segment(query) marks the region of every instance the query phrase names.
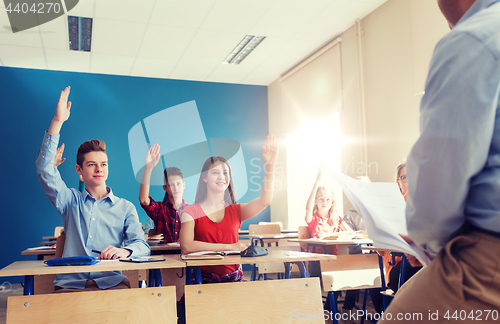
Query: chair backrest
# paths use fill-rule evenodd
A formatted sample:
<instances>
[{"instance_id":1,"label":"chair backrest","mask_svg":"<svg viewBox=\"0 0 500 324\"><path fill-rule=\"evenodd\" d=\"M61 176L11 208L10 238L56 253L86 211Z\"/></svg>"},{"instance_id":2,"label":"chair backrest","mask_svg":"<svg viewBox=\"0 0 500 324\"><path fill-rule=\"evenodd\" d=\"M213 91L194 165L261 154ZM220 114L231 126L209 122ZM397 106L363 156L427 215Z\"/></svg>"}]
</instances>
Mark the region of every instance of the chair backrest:
<instances>
[{"instance_id":1,"label":"chair backrest","mask_svg":"<svg viewBox=\"0 0 500 324\"><path fill-rule=\"evenodd\" d=\"M176 290L174 286L159 287L136 289L107 290L57 294L49 294L8 297L7 316L6 323L66 323L70 322L87 323L167 323L177 324L176 303Z\"/></svg>"},{"instance_id":2,"label":"chair backrest","mask_svg":"<svg viewBox=\"0 0 500 324\"><path fill-rule=\"evenodd\" d=\"M376 288L381 287L381 281L379 264L377 254L373 253L371 254L340 255L334 260L324 260L320 261L321 265L322 282L324 291L334 291L359 289Z\"/></svg>"},{"instance_id":3,"label":"chair backrest","mask_svg":"<svg viewBox=\"0 0 500 324\"><path fill-rule=\"evenodd\" d=\"M58 235L60 235L63 230L64 232L64 227L62 226L58 226L56 227L55 228L54 233L54 237L56 237L56 238L60 236Z\"/></svg>"},{"instance_id":4,"label":"chair backrest","mask_svg":"<svg viewBox=\"0 0 500 324\"><path fill-rule=\"evenodd\" d=\"M324 323L321 291L318 278L303 278L299 279L256 281L195 285L185 285L186 323L201 323L205 324L216 323L240 323L244 317L244 323L297 323L299 318L305 314L315 315L313 319L308 318L307 323Z\"/></svg>"},{"instance_id":5,"label":"chair backrest","mask_svg":"<svg viewBox=\"0 0 500 324\"><path fill-rule=\"evenodd\" d=\"M249 233L250 235L267 234L281 234L281 228L279 224L250 224L249 227Z\"/></svg>"},{"instance_id":6,"label":"chair backrest","mask_svg":"<svg viewBox=\"0 0 500 324\"><path fill-rule=\"evenodd\" d=\"M263 225L278 224L280 226L280 230L284 229L283 228L283 223L281 221L273 222L262 222L262 221L257 224L259 225Z\"/></svg>"},{"instance_id":7,"label":"chair backrest","mask_svg":"<svg viewBox=\"0 0 500 324\"><path fill-rule=\"evenodd\" d=\"M311 238L310 232L308 226L299 226L298 229L298 238L301 239L307 239ZM300 243L302 250L308 252L307 249L307 244L305 243Z\"/></svg>"},{"instance_id":8,"label":"chair backrest","mask_svg":"<svg viewBox=\"0 0 500 324\"><path fill-rule=\"evenodd\" d=\"M65 234L64 230L62 230L56 241L56 245L55 258L61 258L63 254L65 242Z\"/></svg>"}]
</instances>

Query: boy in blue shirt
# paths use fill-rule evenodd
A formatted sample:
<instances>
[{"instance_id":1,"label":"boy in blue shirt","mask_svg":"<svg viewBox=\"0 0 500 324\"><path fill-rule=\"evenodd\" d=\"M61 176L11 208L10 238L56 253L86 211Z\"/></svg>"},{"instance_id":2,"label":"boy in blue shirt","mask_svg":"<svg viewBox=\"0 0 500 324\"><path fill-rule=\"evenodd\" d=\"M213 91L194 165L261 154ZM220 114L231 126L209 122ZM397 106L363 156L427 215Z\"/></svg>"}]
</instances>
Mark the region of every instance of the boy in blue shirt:
<instances>
[{"instance_id":1,"label":"boy in blue shirt","mask_svg":"<svg viewBox=\"0 0 500 324\"><path fill-rule=\"evenodd\" d=\"M71 105L68 101L70 86L61 92L53 120L48 131L45 135L36 163L38 177L45 193L61 215L66 235L63 257L78 256L97 256L101 259L114 259L132 256L140 256L149 255L150 250L144 238L136 210L134 205L127 200L114 196L112 190L105 184L108 174L108 161L104 141L94 140L83 143L78 150L76 171L83 179L86 188L83 193L67 187L54 164L59 138L59 132L64 122L69 118ZM54 283L56 292L105 289L112 288L125 288L130 287L128 280L120 271L65 274L57 275Z\"/></svg>"}]
</instances>

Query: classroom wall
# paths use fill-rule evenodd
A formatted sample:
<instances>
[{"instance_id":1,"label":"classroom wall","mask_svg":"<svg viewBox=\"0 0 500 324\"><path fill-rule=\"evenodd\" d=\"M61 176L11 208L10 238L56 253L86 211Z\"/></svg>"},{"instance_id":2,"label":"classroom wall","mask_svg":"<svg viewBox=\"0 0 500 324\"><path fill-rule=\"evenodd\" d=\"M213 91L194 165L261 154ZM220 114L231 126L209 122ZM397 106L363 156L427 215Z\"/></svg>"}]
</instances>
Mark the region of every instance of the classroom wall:
<instances>
[{"instance_id":1,"label":"classroom wall","mask_svg":"<svg viewBox=\"0 0 500 324\"><path fill-rule=\"evenodd\" d=\"M261 195L257 186L250 183L250 176L254 176L254 182L264 178L261 157L261 149L268 133L268 109L267 87L242 85L77 73L0 67L0 92L2 116L0 120L1 151L0 168L3 172L0 189L1 206L0 247L1 253L0 268L17 260L27 260L33 258L19 255L23 249L40 245L43 236L52 236L55 226L62 225L61 217L43 193L36 175L35 162L42 140L44 132L49 126L54 113L60 91L69 84L71 88L70 99L73 103L69 120L62 126L60 143L66 143L64 155L67 159L58 169L69 187L78 188L79 182L75 169L77 148L82 142L92 139L101 139L106 141L109 161L109 177L107 182L116 196L129 200L136 206L141 223L145 224L147 216L138 203L139 183L135 180L128 144L128 133L133 126L150 115L179 104L195 100L206 138L229 138L239 142L243 153L246 170L232 170L248 179L248 190L238 202L247 202ZM164 132L174 141L190 134L189 127L180 132L172 132L173 124L164 123ZM197 179L187 184L185 192L186 202L193 203ZM163 199L164 193L160 185L151 188L151 196L158 200ZM270 220L269 207L250 221L254 222Z\"/></svg>"},{"instance_id":2,"label":"classroom wall","mask_svg":"<svg viewBox=\"0 0 500 324\"><path fill-rule=\"evenodd\" d=\"M419 105L433 48L441 37L449 31L448 24L441 14L435 0L389 0L375 11L360 21L361 45L358 44L356 25L339 36L341 40L342 87L341 136L343 138L341 156L343 172L353 177L368 174L372 181L394 181L395 168L408 154L419 133L418 126ZM277 80L268 87L270 132L276 133L280 139L284 140L288 126L283 124L283 115L289 113L283 109L282 104L284 95L281 82ZM271 209L272 220L288 224L289 217L298 217L301 212L287 210L287 201L291 199L303 201L304 207L308 197L291 196L285 189L275 195ZM344 196L344 211L348 210L352 205ZM286 160L282 154L280 160L286 171ZM357 59L361 52L361 69ZM365 104L363 119L362 98ZM360 79L364 80L362 84L364 89L360 85ZM311 188L314 181L313 177L310 182Z\"/></svg>"}]
</instances>

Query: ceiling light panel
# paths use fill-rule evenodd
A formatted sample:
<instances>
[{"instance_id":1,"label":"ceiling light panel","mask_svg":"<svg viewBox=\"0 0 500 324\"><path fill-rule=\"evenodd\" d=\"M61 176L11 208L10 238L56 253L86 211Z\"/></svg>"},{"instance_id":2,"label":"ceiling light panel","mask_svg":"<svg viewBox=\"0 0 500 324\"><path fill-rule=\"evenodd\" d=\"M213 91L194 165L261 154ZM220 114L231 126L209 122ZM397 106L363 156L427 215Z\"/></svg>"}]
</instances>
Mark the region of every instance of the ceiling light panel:
<instances>
[{"instance_id":1,"label":"ceiling light panel","mask_svg":"<svg viewBox=\"0 0 500 324\"><path fill-rule=\"evenodd\" d=\"M229 54L224 60L223 63L228 64L239 64L267 37L263 36L246 35L236 46Z\"/></svg>"}]
</instances>

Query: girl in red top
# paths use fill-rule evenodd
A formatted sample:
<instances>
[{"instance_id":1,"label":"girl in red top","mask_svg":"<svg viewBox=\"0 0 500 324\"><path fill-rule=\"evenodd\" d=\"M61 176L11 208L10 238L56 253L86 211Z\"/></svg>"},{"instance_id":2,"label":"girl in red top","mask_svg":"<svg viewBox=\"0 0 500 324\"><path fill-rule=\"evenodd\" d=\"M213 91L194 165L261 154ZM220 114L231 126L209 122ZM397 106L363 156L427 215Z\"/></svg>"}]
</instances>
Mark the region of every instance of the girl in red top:
<instances>
[{"instance_id":1,"label":"girl in red top","mask_svg":"<svg viewBox=\"0 0 500 324\"><path fill-rule=\"evenodd\" d=\"M185 208L181 216L180 244L182 254L201 251L212 251L243 250L247 247L238 241L238 231L243 221L255 216L270 204L273 196L275 164L278 156L278 147L274 135L268 135L266 146L262 146L262 158L265 165L265 176L261 196L246 204L237 204L235 197L233 180L230 165L225 158L218 156L211 157L205 161L200 176L194 204ZM241 269L238 265L201 267L202 277L203 282L243 281Z\"/></svg>"},{"instance_id":2,"label":"girl in red top","mask_svg":"<svg viewBox=\"0 0 500 324\"><path fill-rule=\"evenodd\" d=\"M308 225L311 237L316 238L321 238L340 231L352 231L352 230L335 211L333 192L320 185L323 171L323 167L320 167L316 180L306 205L306 211L305 220ZM337 246L329 246L328 249L329 254L338 254Z\"/></svg>"}]
</instances>

